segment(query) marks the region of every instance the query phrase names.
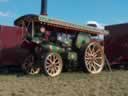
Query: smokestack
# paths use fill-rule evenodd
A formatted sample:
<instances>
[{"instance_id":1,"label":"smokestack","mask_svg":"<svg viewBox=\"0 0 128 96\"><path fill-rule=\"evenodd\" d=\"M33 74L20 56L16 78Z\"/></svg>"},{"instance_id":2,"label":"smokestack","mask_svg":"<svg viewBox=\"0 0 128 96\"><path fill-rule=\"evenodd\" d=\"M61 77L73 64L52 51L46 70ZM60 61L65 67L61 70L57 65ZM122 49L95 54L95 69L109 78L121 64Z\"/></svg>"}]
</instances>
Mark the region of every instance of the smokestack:
<instances>
[{"instance_id":1,"label":"smokestack","mask_svg":"<svg viewBox=\"0 0 128 96\"><path fill-rule=\"evenodd\" d=\"M46 15L47 17L47 0L41 0L41 13L39 14L43 15Z\"/></svg>"}]
</instances>

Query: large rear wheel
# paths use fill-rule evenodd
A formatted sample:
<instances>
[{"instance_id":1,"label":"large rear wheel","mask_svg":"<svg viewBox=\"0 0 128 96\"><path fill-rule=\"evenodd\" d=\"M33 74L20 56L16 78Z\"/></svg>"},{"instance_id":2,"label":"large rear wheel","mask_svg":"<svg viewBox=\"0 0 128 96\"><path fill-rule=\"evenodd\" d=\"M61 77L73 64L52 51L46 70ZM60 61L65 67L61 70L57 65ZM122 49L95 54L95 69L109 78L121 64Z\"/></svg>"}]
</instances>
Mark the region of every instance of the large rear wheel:
<instances>
[{"instance_id":1,"label":"large rear wheel","mask_svg":"<svg viewBox=\"0 0 128 96\"><path fill-rule=\"evenodd\" d=\"M62 70L63 64L62 59L60 55L56 53L50 53L46 55L44 62L44 72L49 76L54 77L60 74Z\"/></svg>"},{"instance_id":2,"label":"large rear wheel","mask_svg":"<svg viewBox=\"0 0 128 96\"><path fill-rule=\"evenodd\" d=\"M101 72L104 66L104 62L105 64L104 59L104 52L103 48L99 43L95 42L90 42L92 43L89 43L85 50L84 57L85 66L88 72L93 73L91 74L96 74Z\"/></svg>"},{"instance_id":3,"label":"large rear wheel","mask_svg":"<svg viewBox=\"0 0 128 96\"><path fill-rule=\"evenodd\" d=\"M24 72L31 75L35 75L39 73L40 72L40 68L34 65L35 61L35 59L33 55L28 55L25 59L22 65L22 68Z\"/></svg>"}]
</instances>

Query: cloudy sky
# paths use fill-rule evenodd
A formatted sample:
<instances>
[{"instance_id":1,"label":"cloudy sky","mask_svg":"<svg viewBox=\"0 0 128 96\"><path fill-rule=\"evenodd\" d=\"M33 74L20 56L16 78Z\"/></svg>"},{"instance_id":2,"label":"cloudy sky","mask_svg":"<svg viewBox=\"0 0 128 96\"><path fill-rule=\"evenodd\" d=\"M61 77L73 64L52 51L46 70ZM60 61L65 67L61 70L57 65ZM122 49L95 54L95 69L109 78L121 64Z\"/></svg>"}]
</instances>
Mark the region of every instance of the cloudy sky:
<instances>
[{"instance_id":1,"label":"cloudy sky","mask_svg":"<svg viewBox=\"0 0 128 96\"><path fill-rule=\"evenodd\" d=\"M68 21L75 23L84 24L89 21L96 21L106 25L111 24L121 23L128 22L128 11L127 13L128 5L128 0L48 0L48 15L51 17L62 19ZM40 0L0 0L0 25L13 25L13 22L16 18L25 14L33 13L35 14L39 14L40 12Z\"/></svg>"}]
</instances>

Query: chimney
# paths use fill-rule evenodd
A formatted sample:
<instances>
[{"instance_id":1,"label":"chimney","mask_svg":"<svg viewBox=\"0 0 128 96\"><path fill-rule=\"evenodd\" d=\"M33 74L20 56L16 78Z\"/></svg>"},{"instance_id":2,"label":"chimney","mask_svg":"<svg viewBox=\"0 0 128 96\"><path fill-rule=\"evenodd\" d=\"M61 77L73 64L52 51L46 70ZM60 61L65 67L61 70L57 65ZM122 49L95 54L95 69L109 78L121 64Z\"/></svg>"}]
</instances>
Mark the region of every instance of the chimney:
<instances>
[{"instance_id":1,"label":"chimney","mask_svg":"<svg viewBox=\"0 0 128 96\"><path fill-rule=\"evenodd\" d=\"M47 0L41 0L41 13L39 14L47 16Z\"/></svg>"}]
</instances>

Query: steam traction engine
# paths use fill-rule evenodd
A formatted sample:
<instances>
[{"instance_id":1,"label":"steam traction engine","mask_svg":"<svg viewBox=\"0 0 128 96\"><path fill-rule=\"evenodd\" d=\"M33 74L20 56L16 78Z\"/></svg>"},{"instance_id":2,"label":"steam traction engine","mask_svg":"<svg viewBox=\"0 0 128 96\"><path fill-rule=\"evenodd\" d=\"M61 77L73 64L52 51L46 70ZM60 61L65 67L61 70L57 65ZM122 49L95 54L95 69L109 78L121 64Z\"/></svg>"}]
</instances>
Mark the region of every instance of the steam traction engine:
<instances>
[{"instance_id":1,"label":"steam traction engine","mask_svg":"<svg viewBox=\"0 0 128 96\"><path fill-rule=\"evenodd\" d=\"M20 56L20 59L18 59L14 58L21 63L18 63L24 71L25 72L29 74L37 74L43 70L47 75L53 77L59 75L64 67L69 64L78 64L78 66L82 66L83 69L93 74L97 74L97 73L101 72L104 66L104 54L103 45L102 47L98 40L94 39L92 39L92 36L97 36L95 35L103 34L104 35L109 33L107 31L88 26L84 26L76 24L74 24L60 20L54 19L47 17L47 13L45 8L42 8L41 14L43 15L26 15L21 17L17 19L14 23L17 27L13 29L17 28L21 30L15 33L12 32L14 36L14 38L18 38L19 43L18 41L15 45L14 50L16 47L18 53L17 57L19 58ZM46 1L42 0L43 3L42 3L43 7L47 6L43 4L46 4ZM15 37L16 35L15 34L20 37ZM8 50L11 49L10 47Z\"/></svg>"}]
</instances>

